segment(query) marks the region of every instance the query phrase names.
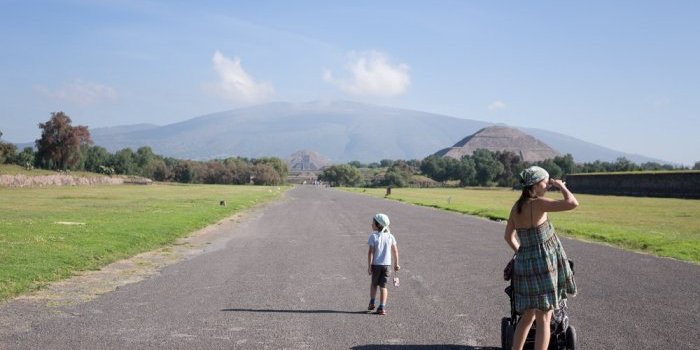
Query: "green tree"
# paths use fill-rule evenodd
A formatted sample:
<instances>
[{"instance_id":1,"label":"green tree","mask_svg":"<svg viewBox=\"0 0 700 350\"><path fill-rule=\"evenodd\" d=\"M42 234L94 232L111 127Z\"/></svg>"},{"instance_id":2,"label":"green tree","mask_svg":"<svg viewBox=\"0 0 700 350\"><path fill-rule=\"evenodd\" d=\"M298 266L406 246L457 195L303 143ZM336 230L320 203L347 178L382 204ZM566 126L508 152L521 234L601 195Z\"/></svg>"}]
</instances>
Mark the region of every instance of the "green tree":
<instances>
[{"instance_id":1,"label":"green tree","mask_svg":"<svg viewBox=\"0 0 700 350\"><path fill-rule=\"evenodd\" d=\"M231 174L233 184L247 184L250 182L251 174L251 166L248 160L243 158L238 157L234 158L228 158L224 160L224 164Z\"/></svg>"},{"instance_id":2,"label":"green tree","mask_svg":"<svg viewBox=\"0 0 700 350\"><path fill-rule=\"evenodd\" d=\"M623 172L632 171L638 170L637 165L633 162L624 157L619 157L614 164L614 169L613 171Z\"/></svg>"},{"instance_id":3,"label":"green tree","mask_svg":"<svg viewBox=\"0 0 700 350\"><path fill-rule=\"evenodd\" d=\"M661 164L657 162L644 162L646 163L642 163L639 167L640 170L657 170L655 171L662 170L675 170L674 166L670 164Z\"/></svg>"},{"instance_id":4,"label":"green tree","mask_svg":"<svg viewBox=\"0 0 700 350\"><path fill-rule=\"evenodd\" d=\"M694 167L693 165L693 170L700 170L700 161L696 161L698 162L695 162Z\"/></svg>"},{"instance_id":5,"label":"green tree","mask_svg":"<svg viewBox=\"0 0 700 350\"><path fill-rule=\"evenodd\" d=\"M6 143L0 140L0 164L6 163L7 162L11 162L15 161L16 153L16 147L15 145L10 143ZM0 138L1 138L3 134L0 130Z\"/></svg>"},{"instance_id":6,"label":"green tree","mask_svg":"<svg viewBox=\"0 0 700 350\"><path fill-rule=\"evenodd\" d=\"M138 148L136 153L134 157L135 157L136 166L140 169L144 169L149 163L157 157L149 146L143 146Z\"/></svg>"},{"instance_id":7,"label":"green tree","mask_svg":"<svg viewBox=\"0 0 700 350\"><path fill-rule=\"evenodd\" d=\"M408 186L412 177L413 172L413 168L406 162L401 160L396 160L393 164L387 171L384 176L383 183L384 186L400 187L404 187Z\"/></svg>"},{"instance_id":8,"label":"green tree","mask_svg":"<svg viewBox=\"0 0 700 350\"><path fill-rule=\"evenodd\" d=\"M440 182L444 182L450 179L452 175L450 169L456 167L452 164L458 161L454 159L449 157L443 157L436 155L430 155L421 161L420 167L420 171L426 176L436 181Z\"/></svg>"},{"instance_id":9,"label":"green tree","mask_svg":"<svg viewBox=\"0 0 700 350\"><path fill-rule=\"evenodd\" d=\"M380 165L381 167L385 167L387 168L392 166L394 162L393 160L389 159L383 159L380 161Z\"/></svg>"},{"instance_id":10,"label":"green tree","mask_svg":"<svg viewBox=\"0 0 700 350\"><path fill-rule=\"evenodd\" d=\"M37 150L36 157L37 161L41 167L50 169L63 170L74 169L80 164L81 158L81 147L92 143L87 126L81 126L73 127L70 117L62 112L53 112L50 119L45 123L40 123L39 127L42 131L41 138L35 141Z\"/></svg>"},{"instance_id":11,"label":"green tree","mask_svg":"<svg viewBox=\"0 0 700 350\"><path fill-rule=\"evenodd\" d=\"M170 169L162 158L158 157L150 161L143 170L142 175L155 181L167 181L171 179L172 174Z\"/></svg>"},{"instance_id":12,"label":"green tree","mask_svg":"<svg viewBox=\"0 0 700 350\"><path fill-rule=\"evenodd\" d=\"M421 164L421 160L415 159L410 160L406 161L407 166L408 165L416 171L416 170L420 168Z\"/></svg>"},{"instance_id":13,"label":"green tree","mask_svg":"<svg viewBox=\"0 0 700 350\"><path fill-rule=\"evenodd\" d=\"M501 174L496 177L496 181L499 186L510 187L518 183L517 175L524 167L523 163L519 155L509 151L497 151L495 154L496 159L502 164L503 164L504 170Z\"/></svg>"},{"instance_id":14,"label":"green tree","mask_svg":"<svg viewBox=\"0 0 700 350\"><path fill-rule=\"evenodd\" d=\"M108 175L110 175L110 176L115 174L115 172L114 168L110 166L100 165L98 171L96 172Z\"/></svg>"},{"instance_id":15,"label":"green tree","mask_svg":"<svg viewBox=\"0 0 700 350\"><path fill-rule=\"evenodd\" d=\"M14 163L16 160L16 153L17 147L13 144L0 141L0 164L7 163Z\"/></svg>"},{"instance_id":16,"label":"green tree","mask_svg":"<svg viewBox=\"0 0 700 350\"><path fill-rule=\"evenodd\" d=\"M571 154L567 154L563 156L556 156L552 161L561 169L562 173L560 178L564 178L566 175L576 173L578 172L578 168L576 164L572 155Z\"/></svg>"},{"instance_id":17,"label":"green tree","mask_svg":"<svg viewBox=\"0 0 700 350\"><path fill-rule=\"evenodd\" d=\"M223 162L215 160L211 160L203 164L198 169L197 177L200 182L207 184L229 184L232 182L229 170L225 166Z\"/></svg>"},{"instance_id":18,"label":"green tree","mask_svg":"<svg viewBox=\"0 0 700 350\"><path fill-rule=\"evenodd\" d=\"M410 174L407 174L404 172L391 169L385 173L383 182L384 186L397 187L407 187L409 183L410 179Z\"/></svg>"},{"instance_id":19,"label":"green tree","mask_svg":"<svg viewBox=\"0 0 700 350\"><path fill-rule=\"evenodd\" d=\"M475 177L477 182L480 186L486 186L490 185L495 181L496 177L503 173L505 167L498 161L493 153L485 149L477 149L472 156L475 165L476 173Z\"/></svg>"},{"instance_id":20,"label":"green tree","mask_svg":"<svg viewBox=\"0 0 700 350\"><path fill-rule=\"evenodd\" d=\"M272 165L263 163L260 163L253 165L251 173L252 173L252 180L255 185L278 185L282 183L282 179L279 172Z\"/></svg>"},{"instance_id":21,"label":"green tree","mask_svg":"<svg viewBox=\"0 0 700 350\"><path fill-rule=\"evenodd\" d=\"M173 168L173 178L176 182L183 183L193 183L195 178L195 173L193 165L188 161L183 161L177 160Z\"/></svg>"},{"instance_id":22,"label":"green tree","mask_svg":"<svg viewBox=\"0 0 700 350\"><path fill-rule=\"evenodd\" d=\"M455 174L455 175L450 176L460 181L460 186L468 186L477 184L476 177L476 166L474 160L469 156L464 156L459 162L454 163L454 170L450 170L450 173Z\"/></svg>"},{"instance_id":23,"label":"green tree","mask_svg":"<svg viewBox=\"0 0 700 350\"><path fill-rule=\"evenodd\" d=\"M84 170L97 173L101 172L101 166L111 166L112 162L112 155L104 147L98 146L90 146L85 148L84 155Z\"/></svg>"},{"instance_id":24,"label":"green tree","mask_svg":"<svg viewBox=\"0 0 700 350\"><path fill-rule=\"evenodd\" d=\"M132 175L136 174L137 165L135 153L133 152L131 148L124 148L124 149L117 151L112 158L112 161L110 165L115 171L117 174Z\"/></svg>"},{"instance_id":25,"label":"green tree","mask_svg":"<svg viewBox=\"0 0 700 350\"><path fill-rule=\"evenodd\" d=\"M581 172L586 173L592 173L603 172L607 171L606 167L604 163L598 160L595 161L590 163L584 163L580 170Z\"/></svg>"},{"instance_id":26,"label":"green tree","mask_svg":"<svg viewBox=\"0 0 700 350\"><path fill-rule=\"evenodd\" d=\"M342 164L340 165L333 165L323 170L323 171L318 177L319 180L328 182L333 186L359 186L364 184L364 178L358 169L348 164Z\"/></svg>"},{"instance_id":27,"label":"green tree","mask_svg":"<svg viewBox=\"0 0 700 350\"><path fill-rule=\"evenodd\" d=\"M359 169L360 168L367 167L359 161L355 160L355 161L348 162L348 164Z\"/></svg>"},{"instance_id":28,"label":"green tree","mask_svg":"<svg viewBox=\"0 0 700 350\"><path fill-rule=\"evenodd\" d=\"M546 170L549 174L550 178L555 178L560 179L563 177L564 173L562 169L559 166L554 160L555 159L546 159L546 160L539 162L538 161L538 165Z\"/></svg>"},{"instance_id":29,"label":"green tree","mask_svg":"<svg viewBox=\"0 0 700 350\"><path fill-rule=\"evenodd\" d=\"M444 172L444 166L441 166L440 157L436 155L430 155L422 160L420 168L421 173L426 176L436 181L445 181L443 180L438 180L438 178L443 178L439 175Z\"/></svg>"},{"instance_id":30,"label":"green tree","mask_svg":"<svg viewBox=\"0 0 700 350\"><path fill-rule=\"evenodd\" d=\"M35 163L35 155L34 151L32 147L25 147L17 156L15 160L15 164L22 166L26 168L31 169Z\"/></svg>"},{"instance_id":31,"label":"green tree","mask_svg":"<svg viewBox=\"0 0 700 350\"><path fill-rule=\"evenodd\" d=\"M253 160L253 165L262 164L266 164L272 166L277 173L281 181L285 181L289 173L287 163L283 160L279 158L275 157L264 157Z\"/></svg>"}]
</instances>

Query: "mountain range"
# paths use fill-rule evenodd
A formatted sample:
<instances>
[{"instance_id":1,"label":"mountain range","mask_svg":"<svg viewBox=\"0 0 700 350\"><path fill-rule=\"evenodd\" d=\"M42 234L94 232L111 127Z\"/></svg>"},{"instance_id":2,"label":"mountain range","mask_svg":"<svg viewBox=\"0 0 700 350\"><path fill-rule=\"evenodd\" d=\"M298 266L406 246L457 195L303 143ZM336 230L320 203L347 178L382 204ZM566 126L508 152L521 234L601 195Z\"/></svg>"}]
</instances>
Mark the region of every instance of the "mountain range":
<instances>
[{"instance_id":1,"label":"mountain range","mask_svg":"<svg viewBox=\"0 0 700 350\"><path fill-rule=\"evenodd\" d=\"M484 128L496 124L476 120L464 119L419 111L379 106L346 101L299 103L274 102L196 117L185 121L162 126L142 124L90 129L94 143L112 152L128 147L135 149L146 145L151 147L155 153L176 158L201 160L239 156L251 158L274 156L286 159L299 150L313 150L336 164L356 160L363 162L376 162L383 159L420 159L435 153ZM638 163L651 161L666 162L639 155L624 153L558 133L545 130L517 127L522 131L538 139L562 154L571 153L577 162L610 161L623 157Z\"/></svg>"}]
</instances>

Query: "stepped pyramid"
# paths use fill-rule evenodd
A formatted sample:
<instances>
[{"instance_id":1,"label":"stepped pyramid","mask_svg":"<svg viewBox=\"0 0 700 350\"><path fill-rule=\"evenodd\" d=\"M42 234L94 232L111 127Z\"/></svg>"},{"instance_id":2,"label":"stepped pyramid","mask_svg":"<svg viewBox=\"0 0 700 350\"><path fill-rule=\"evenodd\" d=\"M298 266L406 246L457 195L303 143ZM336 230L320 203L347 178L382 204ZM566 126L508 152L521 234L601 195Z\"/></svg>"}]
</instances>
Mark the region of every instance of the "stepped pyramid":
<instances>
[{"instance_id":1,"label":"stepped pyramid","mask_svg":"<svg viewBox=\"0 0 700 350\"><path fill-rule=\"evenodd\" d=\"M501 151L510 151L520 156L521 160L531 162L540 161L553 158L561 154L543 142L515 128L500 126L493 126L484 128L458 142L454 146L438 151L435 155L450 157L460 159L465 155L471 155L476 149L486 149L492 152Z\"/></svg>"},{"instance_id":2,"label":"stepped pyramid","mask_svg":"<svg viewBox=\"0 0 700 350\"><path fill-rule=\"evenodd\" d=\"M328 159L322 156L318 153L314 151L306 150L302 150L296 152L289 157L288 162L290 171L298 172L299 171L318 171L325 167L330 165L331 163Z\"/></svg>"}]
</instances>

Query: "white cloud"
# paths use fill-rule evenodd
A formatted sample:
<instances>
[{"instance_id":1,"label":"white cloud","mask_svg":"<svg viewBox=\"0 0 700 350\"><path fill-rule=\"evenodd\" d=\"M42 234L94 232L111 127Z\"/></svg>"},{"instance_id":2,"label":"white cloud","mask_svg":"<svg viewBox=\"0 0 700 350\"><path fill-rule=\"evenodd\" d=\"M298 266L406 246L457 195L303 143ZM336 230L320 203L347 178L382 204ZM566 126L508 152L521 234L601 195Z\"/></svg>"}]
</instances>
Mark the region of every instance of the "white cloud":
<instances>
[{"instance_id":1,"label":"white cloud","mask_svg":"<svg viewBox=\"0 0 700 350\"><path fill-rule=\"evenodd\" d=\"M226 57L217 50L212 59L215 70L219 76L220 80L215 85L214 90L220 95L235 102L248 103L253 103L260 102L269 98L275 94L273 86L265 82L257 82L242 68L240 59L236 57L232 60Z\"/></svg>"},{"instance_id":2,"label":"white cloud","mask_svg":"<svg viewBox=\"0 0 700 350\"><path fill-rule=\"evenodd\" d=\"M63 87L53 90L43 86L36 86L35 90L44 95L50 98L84 107L85 106L114 101L118 99L118 94L114 88L104 85L84 81L78 78L64 85Z\"/></svg>"},{"instance_id":3,"label":"white cloud","mask_svg":"<svg viewBox=\"0 0 700 350\"><path fill-rule=\"evenodd\" d=\"M488 106L488 110L491 112L496 112L502 110L506 108L506 104L504 102L500 101L494 101Z\"/></svg>"},{"instance_id":4,"label":"white cloud","mask_svg":"<svg viewBox=\"0 0 700 350\"><path fill-rule=\"evenodd\" d=\"M349 62L345 65L351 76L345 79L341 78L335 78L330 70L324 70L323 79L339 88L343 91L355 95L364 95L388 97L403 94L407 89L410 83L409 66L403 63L391 65L387 55L377 51L355 52L354 51L349 54Z\"/></svg>"}]
</instances>

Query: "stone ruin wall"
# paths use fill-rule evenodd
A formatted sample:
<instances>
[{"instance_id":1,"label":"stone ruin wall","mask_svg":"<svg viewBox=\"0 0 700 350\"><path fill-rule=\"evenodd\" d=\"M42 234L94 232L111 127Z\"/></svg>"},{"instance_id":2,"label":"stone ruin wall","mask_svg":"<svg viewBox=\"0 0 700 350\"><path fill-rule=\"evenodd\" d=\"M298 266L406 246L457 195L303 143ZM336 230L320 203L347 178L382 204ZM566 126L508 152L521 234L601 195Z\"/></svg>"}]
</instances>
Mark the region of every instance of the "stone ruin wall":
<instances>
[{"instance_id":1,"label":"stone ruin wall","mask_svg":"<svg viewBox=\"0 0 700 350\"><path fill-rule=\"evenodd\" d=\"M133 184L149 184L153 181L149 179L136 177L127 177L117 176L113 177L107 176L83 177L64 174L47 175L37 176L29 176L21 175L0 175L0 187L33 187L56 186L69 186L92 185L110 185Z\"/></svg>"},{"instance_id":2,"label":"stone ruin wall","mask_svg":"<svg viewBox=\"0 0 700 350\"><path fill-rule=\"evenodd\" d=\"M634 196L657 197L687 198L700 199L700 172L680 172L658 173L603 174L571 174L566 177L567 187L574 193Z\"/></svg>"}]
</instances>

